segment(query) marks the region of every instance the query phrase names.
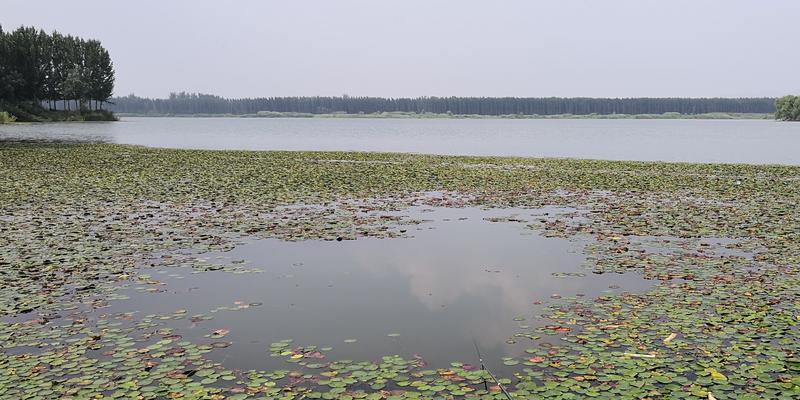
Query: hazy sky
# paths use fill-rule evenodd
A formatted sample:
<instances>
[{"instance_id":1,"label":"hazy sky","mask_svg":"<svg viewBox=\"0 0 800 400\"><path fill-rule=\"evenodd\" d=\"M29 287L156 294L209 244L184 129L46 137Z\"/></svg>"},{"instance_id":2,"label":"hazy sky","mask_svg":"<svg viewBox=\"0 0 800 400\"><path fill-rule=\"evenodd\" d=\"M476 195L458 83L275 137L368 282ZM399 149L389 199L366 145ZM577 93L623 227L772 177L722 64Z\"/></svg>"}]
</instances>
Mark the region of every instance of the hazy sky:
<instances>
[{"instance_id":1,"label":"hazy sky","mask_svg":"<svg viewBox=\"0 0 800 400\"><path fill-rule=\"evenodd\" d=\"M118 73L115 93L162 97L173 91L196 91L234 97L298 95L451 96L580 96L603 97L667 96L776 96L800 91L800 51L797 27L800 20L800 0L594 0L508 1L366 0L216 1L2 0L0 22L7 31L22 24L99 39L110 51Z\"/></svg>"}]
</instances>

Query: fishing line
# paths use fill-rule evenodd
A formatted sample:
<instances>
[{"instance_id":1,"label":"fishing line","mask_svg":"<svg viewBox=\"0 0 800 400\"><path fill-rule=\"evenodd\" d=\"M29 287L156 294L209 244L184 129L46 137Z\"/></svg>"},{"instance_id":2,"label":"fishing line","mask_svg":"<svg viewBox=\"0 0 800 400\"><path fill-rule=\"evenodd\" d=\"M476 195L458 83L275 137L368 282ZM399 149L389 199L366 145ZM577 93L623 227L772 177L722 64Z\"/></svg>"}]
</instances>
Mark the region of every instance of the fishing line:
<instances>
[{"instance_id":1,"label":"fishing line","mask_svg":"<svg viewBox=\"0 0 800 400\"><path fill-rule=\"evenodd\" d=\"M482 370L486 371L492 379L498 386L502 392L508 400L513 400L510 394L489 369L485 367L482 356L480 352L479 347L476 341L473 336L472 340L475 347ZM488 385L484 376L484 386L488 389Z\"/></svg>"}]
</instances>

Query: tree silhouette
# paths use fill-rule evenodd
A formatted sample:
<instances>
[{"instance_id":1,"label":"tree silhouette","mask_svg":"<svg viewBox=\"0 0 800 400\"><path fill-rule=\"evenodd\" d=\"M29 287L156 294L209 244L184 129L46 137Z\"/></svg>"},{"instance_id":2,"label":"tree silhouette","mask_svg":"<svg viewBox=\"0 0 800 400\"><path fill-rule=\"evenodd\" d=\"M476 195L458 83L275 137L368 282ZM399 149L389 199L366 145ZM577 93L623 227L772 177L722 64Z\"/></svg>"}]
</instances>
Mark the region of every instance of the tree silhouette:
<instances>
[{"instance_id":1,"label":"tree silhouette","mask_svg":"<svg viewBox=\"0 0 800 400\"><path fill-rule=\"evenodd\" d=\"M86 40L55 32L49 34L31 27L21 27L12 32L4 32L0 26L0 101L13 103L22 101L43 102L51 109L58 109L58 100L62 101L62 109L71 109L70 102L74 100L76 111L85 106L99 108L112 97L114 82L114 68L108 51L96 40Z\"/></svg>"},{"instance_id":2,"label":"tree silhouette","mask_svg":"<svg viewBox=\"0 0 800 400\"><path fill-rule=\"evenodd\" d=\"M280 97L228 99L212 95L180 92L171 94L167 99L140 98L134 95L114 98L113 111L126 113L155 114L254 114L260 112L275 112L311 114L342 113L352 114L393 112L414 113L431 113L469 115L519 116L572 114L576 115L651 114L676 113L685 114L720 113L775 113L775 98L539 98L443 97L389 98L348 96L334 97Z\"/></svg>"}]
</instances>

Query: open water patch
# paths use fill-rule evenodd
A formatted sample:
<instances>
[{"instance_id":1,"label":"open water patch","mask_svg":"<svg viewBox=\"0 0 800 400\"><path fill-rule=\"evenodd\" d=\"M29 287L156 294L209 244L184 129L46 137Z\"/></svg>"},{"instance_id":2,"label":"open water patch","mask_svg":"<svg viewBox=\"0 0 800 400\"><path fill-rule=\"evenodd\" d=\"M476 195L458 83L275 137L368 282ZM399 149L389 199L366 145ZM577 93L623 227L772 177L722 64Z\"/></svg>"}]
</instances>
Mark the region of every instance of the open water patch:
<instances>
[{"instance_id":1,"label":"open water patch","mask_svg":"<svg viewBox=\"0 0 800 400\"><path fill-rule=\"evenodd\" d=\"M520 333L552 323L541 317L548 305L583 297L591 298L604 294L646 290L655 284L634 273L592 274L584 265L583 247L591 238L547 238L522 224L492 222L511 217L539 217L544 214L575 213L574 208L506 209L414 207L400 212L409 223L401 229L405 238L380 239L283 241L276 239L245 240L229 251L193 254L196 261L224 269L199 271L192 268L161 265L140 268L139 283L119 290L128 300L110 302L102 313L135 316L169 315L178 311L187 317L164 320L181 338L202 343L229 343L212 352L211 358L237 369L266 369L286 367L285 357L270 357L270 344L291 338L293 345L326 348L325 359L375 360L386 354L420 358L433 367L444 367L455 361L476 361L474 342L479 344L489 365L501 370L504 357L515 357L541 342L540 337Z\"/></svg>"}]
</instances>

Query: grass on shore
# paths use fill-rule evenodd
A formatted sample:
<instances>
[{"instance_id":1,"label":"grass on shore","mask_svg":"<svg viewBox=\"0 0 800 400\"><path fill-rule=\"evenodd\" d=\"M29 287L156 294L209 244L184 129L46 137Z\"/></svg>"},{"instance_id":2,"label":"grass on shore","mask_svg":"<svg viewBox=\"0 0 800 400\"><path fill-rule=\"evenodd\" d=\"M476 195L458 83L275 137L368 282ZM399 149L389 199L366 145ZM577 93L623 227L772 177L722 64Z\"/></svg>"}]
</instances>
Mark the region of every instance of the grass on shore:
<instances>
[{"instance_id":1,"label":"grass on shore","mask_svg":"<svg viewBox=\"0 0 800 400\"><path fill-rule=\"evenodd\" d=\"M5 111L0 111L0 124L3 124L16 122L16 117Z\"/></svg>"},{"instance_id":2,"label":"grass on shore","mask_svg":"<svg viewBox=\"0 0 800 400\"><path fill-rule=\"evenodd\" d=\"M47 110L40 105L32 102L21 102L19 103L0 103L0 123L27 122L69 122L92 121L118 121L117 117L111 112L107 110L91 110L85 109L78 111L61 111Z\"/></svg>"}]
</instances>

